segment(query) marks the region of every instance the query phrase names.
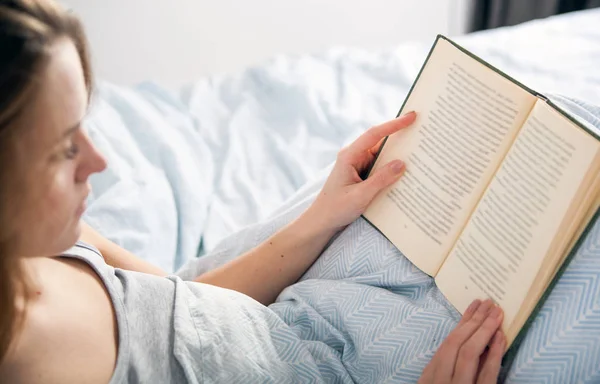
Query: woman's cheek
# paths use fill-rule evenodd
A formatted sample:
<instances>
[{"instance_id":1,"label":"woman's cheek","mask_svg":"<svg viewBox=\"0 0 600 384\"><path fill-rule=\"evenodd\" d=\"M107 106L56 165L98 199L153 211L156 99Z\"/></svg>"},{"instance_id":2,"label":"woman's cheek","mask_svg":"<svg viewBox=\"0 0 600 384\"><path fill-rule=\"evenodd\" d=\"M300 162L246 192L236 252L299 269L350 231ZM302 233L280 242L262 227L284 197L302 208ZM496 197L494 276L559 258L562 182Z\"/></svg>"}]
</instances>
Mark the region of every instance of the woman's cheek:
<instances>
[{"instance_id":1,"label":"woman's cheek","mask_svg":"<svg viewBox=\"0 0 600 384\"><path fill-rule=\"evenodd\" d=\"M73 172L69 172L69 169L63 169L53 175L48 185L46 200L47 204L47 210L51 210L53 212L48 216L53 217L57 220L62 217L66 217L71 210L78 204L74 182L72 176Z\"/></svg>"}]
</instances>

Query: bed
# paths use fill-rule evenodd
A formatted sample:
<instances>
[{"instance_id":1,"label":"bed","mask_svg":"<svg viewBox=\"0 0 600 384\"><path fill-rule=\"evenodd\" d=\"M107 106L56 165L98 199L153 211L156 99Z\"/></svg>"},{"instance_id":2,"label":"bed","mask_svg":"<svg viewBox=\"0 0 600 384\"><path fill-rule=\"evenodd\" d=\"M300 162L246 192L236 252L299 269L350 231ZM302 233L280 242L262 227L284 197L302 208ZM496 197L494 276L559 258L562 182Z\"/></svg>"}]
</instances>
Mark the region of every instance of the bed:
<instances>
[{"instance_id":1,"label":"bed","mask_svg":"<svg viewBox=\"0 0 600 384\"><path fill-rule=\"evenodd\" d=\"M200 79L172 92L150 82L129 88L99 81L87 122L91 138L109 160L108 170L92 178L92 192L84 219L107 237L166 270L188 276L210 268L246 250L298 213L316 191L340 147L374 124L392 118L396 114L432 43L415 42L377 51L336 47L319 55L281 56L236 74ZM600 10L589 10L455 38L457 42L533 89L551 96L594 125L600 110L600 56ZM585 242L578 260L557 286L527 335L514 363L503 372L505 382L600 382L600 244L595 235L597 228ZM300 321L296 312L285 306L286 301L300 301L318 312L319 303L311 301L310 291L332 287L312 286L322 280L344 279L339 266L347 273L358 265L356 252L332 260L335 249L369 239L387 255L364 267L372 272L389 264L390 258L403 259L361 221L348 230L337 241L297 286L285 291L273 308L292 323ZM387 285L385 294L404 295L415 314L429 307L431 316L438 316L434 328L439 341L453 326L458 318L429 280L404 261L396 267L403 278ZM404 361L391 376L367 367L351 378L363 382L396 381L413 382L437 344L434 339L422 339L396 357ZM367 287L376 285L369 274L350 276L348 281ZM410 314L399 314L399 323L409 326ZM402 339L382 328L378 336ZM368 292L363 297L381 298L381 292ZM360 363L339 359L344 367ZM311 317L302 319L317 325L319 320ZM400 304L390 300L390 308ZM359 376L366 371L372 376Z\"/></svg>"}]
</instances>

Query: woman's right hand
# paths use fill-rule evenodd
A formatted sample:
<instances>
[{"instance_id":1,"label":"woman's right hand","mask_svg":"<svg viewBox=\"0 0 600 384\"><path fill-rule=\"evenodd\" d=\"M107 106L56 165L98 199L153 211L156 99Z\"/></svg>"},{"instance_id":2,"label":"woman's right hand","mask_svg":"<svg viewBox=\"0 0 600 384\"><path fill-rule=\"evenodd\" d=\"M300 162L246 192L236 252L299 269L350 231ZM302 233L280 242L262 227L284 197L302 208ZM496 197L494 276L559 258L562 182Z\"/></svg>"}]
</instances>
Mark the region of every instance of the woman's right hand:
<instances>
[{"instance_id":1,"label":"woman's right hand","mask_svg":"<svg viewBox=\"0 0 600 384\"><path fill-rule=\"evenodd\" d=\"M453 384L457 383L464 384L470 384L475 383L480 384L497 383L497 381L506 344L505 337L499 328L502 323L503 315L502 310L489 299L483 302L476 300L468 308L456 328L449 334L424 370L418 384Z\"/></svg>"}]
</instances>

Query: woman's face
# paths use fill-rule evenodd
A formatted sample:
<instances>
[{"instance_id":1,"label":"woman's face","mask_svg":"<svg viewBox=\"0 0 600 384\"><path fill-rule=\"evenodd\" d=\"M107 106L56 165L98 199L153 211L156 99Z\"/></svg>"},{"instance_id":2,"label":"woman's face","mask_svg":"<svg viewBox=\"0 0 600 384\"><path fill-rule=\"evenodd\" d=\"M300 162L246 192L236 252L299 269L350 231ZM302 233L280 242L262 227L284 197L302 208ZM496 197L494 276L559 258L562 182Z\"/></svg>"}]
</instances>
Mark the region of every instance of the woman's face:
<instances>
[{"instance_id":1,"label":"woman's face","mask_svg":"<svg viewBox=\"0 0 600 384\"><path fill-rule=\"evenodd\" d=\"M41 83L32 102L15 124L23 124L18 130L24 133L19 137L15 168L21 170L25 191L18 209L12 216L17 234L16 248L19 256L55 256L70 248L77 240L80 234L80 220L85 208L85 201L89 191L88 179L91 174L102 171L106 166L105 160L94 148L82 126L82 122L88 107L88 96L79 55L70 39L61 39L55 43L48 65L42 73Z\"/></svg>"}]
</instances>

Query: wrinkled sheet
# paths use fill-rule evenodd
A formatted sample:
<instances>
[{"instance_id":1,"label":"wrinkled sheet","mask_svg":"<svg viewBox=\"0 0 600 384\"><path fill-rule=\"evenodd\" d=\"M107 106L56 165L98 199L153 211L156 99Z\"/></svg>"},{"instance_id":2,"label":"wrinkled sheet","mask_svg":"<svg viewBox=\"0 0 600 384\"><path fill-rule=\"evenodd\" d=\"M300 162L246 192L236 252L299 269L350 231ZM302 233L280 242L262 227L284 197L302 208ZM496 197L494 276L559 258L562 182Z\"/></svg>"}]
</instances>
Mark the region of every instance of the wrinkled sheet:
<instances>
[{"instance_id":1,"label":"wrinkled sheet","mask_svg":"<svg viewBox=\"0 0 600 384\"><path fill-rule=\"evenodd\" d=\"M88 120L90 135L109 160L109 170L92 178L93 192L85 219L111 239L169 271L176 269L200 253L211 250L225 236L265 217L323 168L333 161L339 148L370 126L394 117L421 65L432 42L407 43L381 50L337 48L318 55L292 56L283 55L237 74L204 78L176 91L167 92L156 84L147 83L130 89L100 82ZM456 38L458 42L536 90L566 95L600 105L600 11L592 10Z\"/></svg>"}]
</instances>

